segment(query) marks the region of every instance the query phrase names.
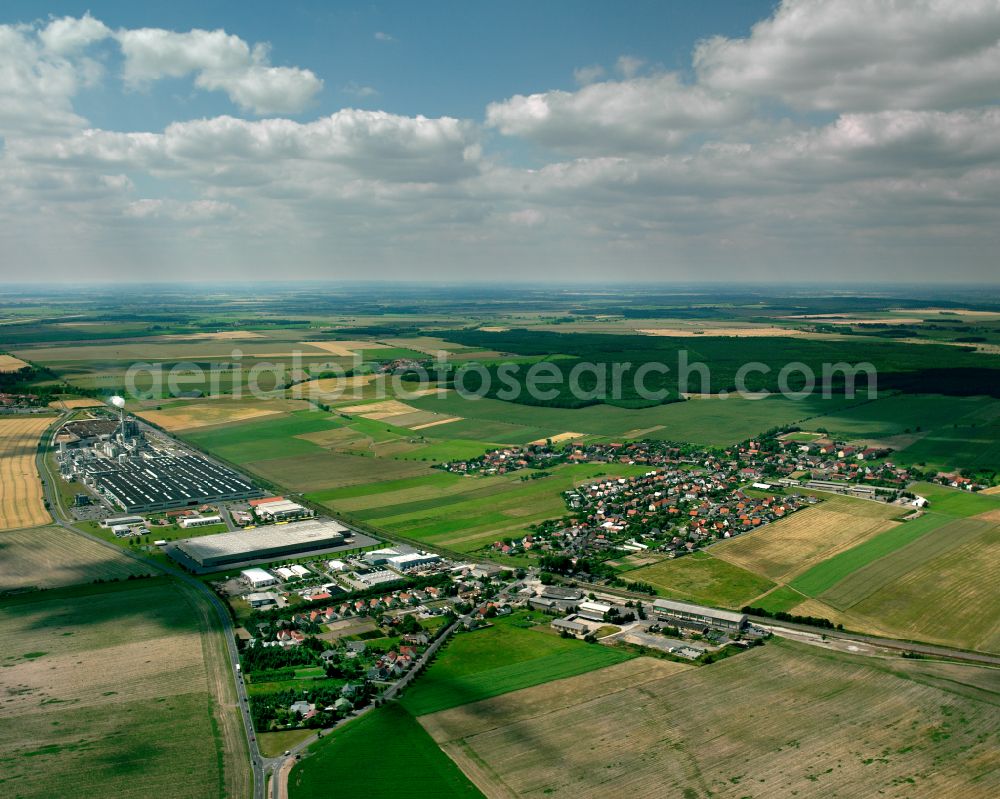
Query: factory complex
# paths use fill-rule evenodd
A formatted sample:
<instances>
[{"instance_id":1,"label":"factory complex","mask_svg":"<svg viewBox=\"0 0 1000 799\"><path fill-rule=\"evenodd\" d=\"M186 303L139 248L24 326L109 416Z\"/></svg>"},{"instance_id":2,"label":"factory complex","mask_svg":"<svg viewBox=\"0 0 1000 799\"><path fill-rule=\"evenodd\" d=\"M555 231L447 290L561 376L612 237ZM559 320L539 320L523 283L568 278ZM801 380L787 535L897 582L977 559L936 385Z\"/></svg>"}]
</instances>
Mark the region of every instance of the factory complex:
<instances>
[{"instance_id":1,"label":"factory complex","mask_svg":"<svg viewBox=\"0 0 1000 799\"><path fill-rule=\"evenodd\" d=\"M201 569L220 569L237 564L299 556L333 549L343 546L352 534L349 528L333 520L323 519L314 519L305 521L282 524L181 540L172 545L166 552L180 562L188 562Z\"/></svg>"},{"instance_id":2,"label":"factory complex","mask_svg":"<svg viewBox=\"0 0 1000 799\"><path fill-rule=\"evenodd\" d=\"M111 507L117 507L129 514L198 506L207 502L245 499L261 495L250 480L207 458L164 442L151 443L135 420L126 417L123 411L119 419L92 419L67 422L55 437L58 448L57 459L61 476L68 481L79 481Z\"/></svg>"}]
</instances>

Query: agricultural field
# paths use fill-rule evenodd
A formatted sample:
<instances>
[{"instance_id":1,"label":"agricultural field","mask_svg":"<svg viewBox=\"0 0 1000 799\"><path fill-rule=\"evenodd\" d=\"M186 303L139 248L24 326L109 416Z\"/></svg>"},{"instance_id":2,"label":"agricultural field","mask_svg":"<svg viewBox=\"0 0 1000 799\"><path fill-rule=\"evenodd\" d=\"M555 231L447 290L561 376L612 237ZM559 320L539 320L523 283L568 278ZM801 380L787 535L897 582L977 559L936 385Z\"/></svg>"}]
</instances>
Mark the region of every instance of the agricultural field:
<instances>
[{"instance_id":1,"label":"agricultural field","mask_svg":"<svg viewBox=\"0 0 1000 799\"><path fill-rule=\"evenodd\" d=\"M695 399L642 409L631 409L602 405L573 409L523 405L488 398L468 400L450 391L444 398L430 396L411 400L409 405L446 415L463 417L466 421L448 425L448 435L461 433L464 438L494 440L503 443L524 443L569 431L613 438L650 438L683 441L710 446L727 446L779 425L802 422L830 407L842 408L846 401L809 399L798 401L777 397L753 400L736 397Z\"/></svg>"},{"instance_id":2,"label":"agricultural field","mask_svg":"<svg viewBox=\"0 0 1000 799\"><path fill-rule=\"evenodd\" d=\"M291 799L317 799L330 797L332 785L338 795L381 797L403 796L418 799L453 799L482 797L481 793L453 762L440 750L434 741L413 718L397 704L391 703L364 714L313 745L304 759L295 766L288 779L288 794ZM377 767L363 767L371 762L374 755L382 764Z\"/></svg>"},{"instance_id":3,"label":"agricultural field","mask_svg":"<svg viewBox=\"0 0 1000 799\"><path fill-rule=\"evenodd\" d=\"M225 677L221 636L202 606L189 600L189 590L160 578L26 594L0 602L0 636L6 643L1 677L4 699L0 703L0 755L5 765L2 781L5 793L22 797L83 796L149 797L162 796L199 798L212 795L245 796L249 790L249 773L229 678Z\"/></svg>"},{"instance_id":4,"label":"agricultural field","mask_svg":"<svg viewBox=\"0 0 1000 799\"><path fill-rule=\"evenodd\" d=\"M28 416L0 417L0 530L6 530L39 526L51 520L43 502L43 490L36 466L35 458L40 437L53 420L50 416Z\"/></svg>"},{"instance_id":5,"label":"agricultural field","mask_svg":"<svg viewBox=\"0 0 1000 799\"><path fill-rule=\"evenodd\" d=\"M575 675L627 660L632 656L626 652L555 635L548 627L549 618L542 614L520 611L509 616L493 619L490 627L456 634L441 650L425 673L403 696L401 704L410 713L417 716L484 699L508 692ZM536 624L543 625L542 629L531 629Z\"/></svg>"},{"instance_id":6,"label":"agricultural field","mask_svg":"<svg viewBox=\"0 0 1000 799\"><path fill-rule=\"evenodd\" d=\"M644 469L638 466L596 464L558 465L547 477L525 481L520 473L495 477L461 477L445 473L432 472L415 484L405 480L388 482L382 486L386 492L342 495L332 491L309 494L310 498L322 503L339 513L401 536L462 552L472 552L505 536L514 536L526 532L527 525L566 514L562 492L599 475L626 476L641 473ZM396 485L405 486L397 491L391 489Z\"/></svg>"},{"instance_id":7,"label":"agricultural field","mask_svg":"<svg viewBox=\"0 0 1000 799\"><path fill-rule=\"evenodd\" d=\"M835 554L796 576L788 583L792 588L808 596L817 596L857 570L874 562L917 540L945 524L947 518L930 512L917 519L887 527L858 544Z\"/></svg>"},{"instance_id":8,"label":"agricultural field","mask_svg":"<svg viewBox=\"0 0 1000 799\"><path fill-rule=\"evenodd\" d=\"M59 527L52 526L0 532L0 595L32 589L48 589L100 580L107 581L119 580L149 572L140 563L85 538L73 534Z\"/></svg>"},{"instance_id":9,"label":"agricultural field","mask_svg":"<svg viewBox=\"0 0 1000 799\"><path fill-rule=\"evenodd\" d=\"M933 642L963 648L1000 653L1000 608L997 603L996 551L1000 545L1000 520L983 518L950 519L930 514L900 527L901 532L914 525L914 534L890 547L887 553L868 552L868 557L852 556L856 563L832 564L829 572L805 573L815 597L796 606L792 612L826 617L860 631ZM877 538L858 548L876 544Z\"/></svg>"},{"instance_id":10,"label":"agricultural field","mask_svg":"<svg viewBox=\"0 0 1000 799\"><path fill-rule=\"evenodd\" d=\"M1000 758L995 721L998 680L993 669L916 661L865 659L776 639L766 646L707 667L639 677L635 686L626 678L592 692L597 672L420 718L421 723L487 797L540 796L604 797L611 793L632 797L703 797L796 796L803 799L879 795L901 799L915 795L989 797L1000 791Z\"/></svg>"},{"instance_id":11,"label":"agricultural field","mask_svg":"<svg viewBox=\"0 0 1000 799\"><path fill-rule=\"evenodd\" d=\"M697 552L680 558L662 560L658 563L622 573L622 579L647 583L653 586L659 595L673 599L688 600L711 605L739 608L775 586L774 582L724 560L719 559L706 552Z\"/></svg>"},{"instance_id":12,"label":"agricultural field","mask_svg":"<svg viewBox=\"0 0 1000 799\"><path fill-rule=\"evenodd\" d=\"M0 373L15 372L29 365L24 361L11 355L0 353Z\"/></svg>"},{"instance_id":13,"label":"agricultural field","mask_svg":"<svg viewBox=\"0 0 1000 799\"><path fill-rule=\"evenodd\" d=\"M960 468L995 468L1000 461L1000 400L990 397L959 397L936 395L897 394L810 420L811 429L824 428L832 435L849 440L881 443L894 449L893 460L901 464L945 470Z\"/></svg>"},{"instance_id":14,"label":"agricultural field","mask_svg":"<svg viewBox=\"0 0 1000 799\"><path fill-rule=\"evenodd\" d=\"M981 493L971 493L936 484L918 482L909 486L909 490L927 499L932 512L948 516L961 518L1000 510L1000 496Z\"/></svg>"},{"instance_id":15,"label":"agricultural field","mask_svg":"<svg viewBox=\"0 0 1000 799\"><path fill-rule=\"evenodd\" d=\"M218 398L194 402L182 402L172 403L160 409L137 409L136 413L142 418L170 432L181 432L193 429L222 425L288 413L292 411L305 409L309 406L303 401L296 402L283 400L237 399Z\"/></svg>"},{"instance_id":16,"label":"agricultural field","mask_svg":"<svg viewBox=\"0 0 1000 799\"><path fill-rule=\"evenodd\" d=\"M818 505L806 508L755 531L712 545L711 552L714 556L775 581L785 582L814 563L825 560L838 552L891 528L898 524L890 520L906 513L902 508L832 495Z\"/></svg>"}]
</instances>

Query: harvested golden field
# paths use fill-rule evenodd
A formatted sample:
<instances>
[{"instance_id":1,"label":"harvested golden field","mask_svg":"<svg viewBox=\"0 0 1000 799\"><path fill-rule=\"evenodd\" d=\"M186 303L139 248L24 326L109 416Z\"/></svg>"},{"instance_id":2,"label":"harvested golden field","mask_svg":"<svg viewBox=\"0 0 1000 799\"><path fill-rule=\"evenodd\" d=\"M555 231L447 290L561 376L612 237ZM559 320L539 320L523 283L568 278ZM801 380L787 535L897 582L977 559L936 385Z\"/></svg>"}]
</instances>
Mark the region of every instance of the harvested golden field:
<instances>
[{"instance_id":1,"label":"harvested golden field","mask_svg":"<svg viewBox=\"0 0 1000 799\"><path fill-rule=\"evenodd\" d=\"M540 439L530 442L531 444L538 445L542 445L550 441L554 444L557 444L572 440L584 438L585 434L567 431L562 433L557 434L544 439Z\"/></svg>"},{"instance_id":2,"label":"harvested golden field","mask_svg":"<svg viewBox=\"0 0 1000 799\"><path fill-rule=\"evenodd\" d=\"M161 410L140 410L138 415L150 422L170 432L226 424L288 412L296 408L290 402L282 400L269 400L247 399L238 400L222 399L210 399L202 402L165 407Z\"/></svg>"},{"instance_id":3,"label":"harvested golden field","mask_svg":"<svg viewBox=\"0 0 1000 799\"><path fill-rule=\"evenodd\" d=\"M24 361L9 354L0 354L0 372L15 372L29 365Z\"/></svg>"},{"instance_id":4,"label":"harvested golden field","mask_svg":"<svg viewBox=\"0 0 1000 799\"><path fill-rule=\"evenodd\" d=\"M324 401L330 401L338 399L362 399L361 390L381 376L384 380L384 375L378 375L374 373L347 377L322 378L300 383L289 389L290 396L297 398L312 398Z\"/></svg>"},{"instance_id":5,"label":"harvested golden field","mask_svg":"<svg viewBox=\"0 0 1000 799\"><path fill-rule=\"evenodd\" d=\"M929 641L957 647L1000 653L1000 552L1000 524L980 519L964 519L954 525L968 528L960 539L962 543L916 566L899 577L883 585L868 597L848 608L850 614L887 628L899 637ZM903 548L897 555L902 558L910 548Z\"/></svg>"},{"instance_id":6,"label":"harvested golden field","mask_svg":"<svg viewBox=\"0 0 1000 799\"><path fill-rule=\"evenodd\" d=\"M442 743L468 737L523 720L543 716L579 702L581 698L595 699L640 686L694 668L685 664L645 657L639 657L577 676L557 680L431 714L419 717L420 722L437 741Z\"/></svg>"},{"instance_id":7,"label":"harvested golden field","mask_svg":"<svg viewBox=\"0 0 1000 799\"><path fill-rule=\"evenodd\" d=\"M319 341L303 342L303 346L319 349L337 356L350 357L361 350L388 349L388 345L372 341L350 340L342 341Z\"/></svg>"},{"instance_id":8,"label":"harvested golden field","mask_svg":"<svg viewBox=\"0 0 1000 799\"><path fill-rule=\"evenodd\" d=\"M897 525L889 518L900 513L900 508L842 497L833 497L816 506L799 511L762 529L733 538L713 546L710 552L715 556L779 582L784 582L813 565Z\"/></svg>"},{"instance_id":9,"label":"harvested golden field","mask_svg":"<svg viewBox=\"0 0 1000 799\"><path fill-rule=\"evenodd\" d=\"M42 527L0 532L0 593L35 588L52 588L91 582L96 579L113 580L149 572L141 564L108 548L58 527Z\"/></svg>"},{"instance_id":10,"label":"harvested golden field","mask_svg":"<svg viewBox=\"0 0 1000 799\"><path fill-rule=\"evenodd\" d=\"M58 400L49 403L49 407L55 408L59 410L67 410L98 407L103 407L107 404L97 399L81 398Z\"/></svg>"},{"instance_id":11,"label":"harvested golden field","mask_svg":"<svg viewBox=\"0 0 1000 799\"><path fill-rule=\"evenodd\" d=\"M53 420L49 417L28 416L0 418L0 530L39 526L48 522L50 518L43 504L43 492L35 461L37 446L41 435Z\"/></svg>"},{"instance_id":12,"label":"harvested golden field","mask_svg":"<svg viewBox=\"0 0 1000 799\"><path fill-rule=\"evenodd\" d=\"M376 420L387 420L394 416L406 415L419 412L417 409L398 400L391 399L382 401L337 408L341 412L360 416L367 419Z\"/></svg>"},{"instance_id":13,"label":"harvested golden field","mask_svg":"<svg viewBox=\"0 0 1000 799\"><path fill-rule=\"evenodd\" d=\"M560 796L582 799L621 795L632 799L795 796L804 799L935 796L992 798L1000 789L1000 756L995 719L1000 672L971 666L862 658L775 639L766 646L706 667L688 669L633 685L621 679L615 691L594 697L582 680L594 680L594 674L561 682L562 706L542 704L536 688L519 691L481 703L419 718L440 745L487 797Z\"/></svg>"},{"instance_id":14,"label":"harvested golden field","mask_svg":"<svg viewBox=\"0 0 1000 799\"><path fill-rule=\"evenodd\" d=\"M424 423L423 424L411 425L410 429L415 430L421 430L445 424L461 421L464 417L455 416L451 416Z\"/></svg>"}]
</instances>

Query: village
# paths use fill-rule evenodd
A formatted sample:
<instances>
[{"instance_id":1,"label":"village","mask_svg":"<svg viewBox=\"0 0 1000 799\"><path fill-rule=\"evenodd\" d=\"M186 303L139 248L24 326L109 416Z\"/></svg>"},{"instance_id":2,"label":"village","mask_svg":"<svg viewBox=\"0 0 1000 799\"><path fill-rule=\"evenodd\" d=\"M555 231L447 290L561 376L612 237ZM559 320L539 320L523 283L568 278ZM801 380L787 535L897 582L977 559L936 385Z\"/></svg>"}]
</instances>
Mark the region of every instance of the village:
<instances>
[{"instance_id":1,"label":"village","mask_svg":"<svg viewBox=\"0 0 1000 799\"><path fill-rule=\"evenodd\" d=\"M987 487L957 473L924 474L917 469L898 467L888 459L892 451L885 447L857 446L796 428L776 431L725 450L709 450L662 441L645 440L625 443L570 443L558 448L550 442L491 450L478 458L441 464L440 469L466 475L499 475L526 469L542 470L560 463L601 463L650 466L651 470L637 477L605 479L564 492L568 515L532 525L526 535L498 540L491 547L494 554L517 556L529 553L551 553L590 558L651 551L667 553L671 557L686 554L708 543L750 532L817 502L811 491L843 494L874 501L926 507L926 500L905 490L912 481L923 479L973 492ZM547 472L534 470L533 476L544 477Z\"/></svg>"}]
</instances>

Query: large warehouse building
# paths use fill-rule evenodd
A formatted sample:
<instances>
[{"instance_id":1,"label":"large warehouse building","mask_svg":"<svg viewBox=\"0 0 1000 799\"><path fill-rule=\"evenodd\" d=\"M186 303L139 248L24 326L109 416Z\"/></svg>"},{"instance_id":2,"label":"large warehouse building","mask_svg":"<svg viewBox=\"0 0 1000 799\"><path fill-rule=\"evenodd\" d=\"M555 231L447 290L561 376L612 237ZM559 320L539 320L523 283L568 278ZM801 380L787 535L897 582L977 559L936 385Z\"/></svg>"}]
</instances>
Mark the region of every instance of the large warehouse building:
<instances>
[{"instance_id":1,"label":"large warehouse building","mask_svg":"<svg viewBox=\"0 0 1000 799\"><path fill-rule=\"evenodd\" d=\"M741 630L747 625L748 617L744 614L721 610L678 601L663 599L656 599L653 604L653 608L659 620L687 626L706 627L712 627L728 631L736 632Z\"/></svg>"},{"instance_id":2,"label":"large warehouse building","mask_svg":"<svg viewBox=\"0 0 1000 799\"><path fill-rule=\"evenodd\" d=\"M188 559L203 568L225 567L230 564L300 555L335 548L344 543L348 528L333 520L317 519L306 521L207 536L179 541L169 552L178 560Z\"/></svg>"},{"instance_id":3,"label":"large warehouse building","mask_svg":"<svg viewBox=\"0 0 1000 799\"><path fill-rule=\"evenodd\" d=\"M149 512L200 505L206 502L242 499L260 495L251 482L232 471L205 458L191 454L176 455L167 453L152 455L124 456L115 460L100 458L80 464L80 478L128 513Z\"/></svg>"}]
</instances>

